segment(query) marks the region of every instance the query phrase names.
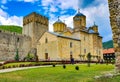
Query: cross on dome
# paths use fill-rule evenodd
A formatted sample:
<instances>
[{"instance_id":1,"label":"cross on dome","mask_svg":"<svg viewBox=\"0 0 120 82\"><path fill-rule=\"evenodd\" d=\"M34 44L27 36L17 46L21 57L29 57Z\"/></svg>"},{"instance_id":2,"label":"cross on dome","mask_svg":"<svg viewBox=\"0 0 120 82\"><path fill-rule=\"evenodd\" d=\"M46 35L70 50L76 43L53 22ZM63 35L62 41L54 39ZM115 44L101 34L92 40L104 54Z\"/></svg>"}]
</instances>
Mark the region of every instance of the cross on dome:
<instances>
[{"instance_id":1,"label":"cross on dome","mask_svg":"<svg viewBox=\"0 0 120 82\"><path fill-rule=\"evenodd\" d=\"M78 13L80 13L80 8L78 8Z\"/></svg>"}]
</instances>

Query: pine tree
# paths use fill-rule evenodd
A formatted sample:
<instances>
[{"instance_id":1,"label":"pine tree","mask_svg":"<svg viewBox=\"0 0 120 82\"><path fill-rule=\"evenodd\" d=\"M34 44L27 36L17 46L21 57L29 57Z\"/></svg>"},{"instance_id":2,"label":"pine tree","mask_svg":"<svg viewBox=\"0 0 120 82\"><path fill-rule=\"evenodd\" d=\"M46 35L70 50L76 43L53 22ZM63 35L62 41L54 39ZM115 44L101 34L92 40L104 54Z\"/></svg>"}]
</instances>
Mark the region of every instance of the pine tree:
<instances>
[{"instance_id":1,"label":"pine tree","mask_svg":"<svg viewBox=\"0 0 120 82\"><path fill-rule=\"evenodd\" d=\"M16 53L15 60L18 61L19 61L19 58L18 49L16 49Z\"/></svg>"}]
</instances>

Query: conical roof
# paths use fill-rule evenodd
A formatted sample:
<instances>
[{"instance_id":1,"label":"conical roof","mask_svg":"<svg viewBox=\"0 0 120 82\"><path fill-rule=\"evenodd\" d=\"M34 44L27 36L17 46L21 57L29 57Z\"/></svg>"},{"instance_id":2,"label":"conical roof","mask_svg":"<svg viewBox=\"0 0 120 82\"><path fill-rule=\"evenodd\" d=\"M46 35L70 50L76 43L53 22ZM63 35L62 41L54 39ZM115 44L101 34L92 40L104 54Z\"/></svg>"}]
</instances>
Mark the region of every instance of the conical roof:
<instances>
[{"instance_id":1,"label":"conical roof","mask_svg":"<svg viewBox=\"0 0 120 82\"><path fill-rule=\"evenodd\" d=\"M74 16L86 16L84 14L80 13L80 9L78 9L78 13Z\"/></svg>"},{"instance_id":2,"label":"conical roof","mask_svg":"<svg viewBox=\"0 0 120 82\"><path fill-rule=\"evenodd\" d=\"M54 23L63 23L59 18L58 16L58 20Z\"/></svg>"}]
</instances>

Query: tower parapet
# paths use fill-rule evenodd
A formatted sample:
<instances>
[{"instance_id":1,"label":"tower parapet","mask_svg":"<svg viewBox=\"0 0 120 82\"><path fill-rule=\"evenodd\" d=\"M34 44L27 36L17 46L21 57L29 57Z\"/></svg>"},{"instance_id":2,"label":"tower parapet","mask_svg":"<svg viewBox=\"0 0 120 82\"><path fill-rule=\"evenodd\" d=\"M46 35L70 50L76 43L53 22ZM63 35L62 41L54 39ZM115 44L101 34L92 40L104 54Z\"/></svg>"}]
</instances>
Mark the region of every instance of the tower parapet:
<instances>
[{"instance_id":1,"label":"tower parapet","mask_svg":"<svg viewBox=\"0 0 120 82\"><path fill-rule=\"evenodd\" d=\"M35 22L40 23L47 26L48 28L48 18L39 14L35 12L32 13L28 15L23 18L23 26L32 22Z\"/></svg>"}]
</instances>

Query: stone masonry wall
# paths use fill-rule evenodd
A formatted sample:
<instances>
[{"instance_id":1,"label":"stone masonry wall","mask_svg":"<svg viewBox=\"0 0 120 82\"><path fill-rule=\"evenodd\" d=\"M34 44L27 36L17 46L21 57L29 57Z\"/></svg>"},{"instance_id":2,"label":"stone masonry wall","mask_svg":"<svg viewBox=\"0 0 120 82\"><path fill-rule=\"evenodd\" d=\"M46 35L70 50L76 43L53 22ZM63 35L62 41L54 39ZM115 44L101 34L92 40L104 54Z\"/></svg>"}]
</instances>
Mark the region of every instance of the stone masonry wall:
<instances>
[{"instance_id":1,"label":"stone masonry wall","mask_svg":"<svg viewBox=\"0 0 120 82\"><path fill-rule=\"evenodd\" d=\"M31 38L27 36L23 35L19 35L15 33L11 33L0 31L0 60L6 60L4 61L9 60L14 60L16 53L16 49L18 49L18 53L21 60L22 59L27 55L30 50L31 42Z\"/></svg>"},{"instance_id":2,"label":"stone masonry wall","mask_svg":"<svg viewBox=\"0 0 120 82\"><path fill-rule=\"evenodd\" d=\"M108 0L109 7L110 17L111 26L113 35L114 46L115 50L116 60L116 71L119 72L120 72L120 0Z\"/></svg>"}]
</instances>

